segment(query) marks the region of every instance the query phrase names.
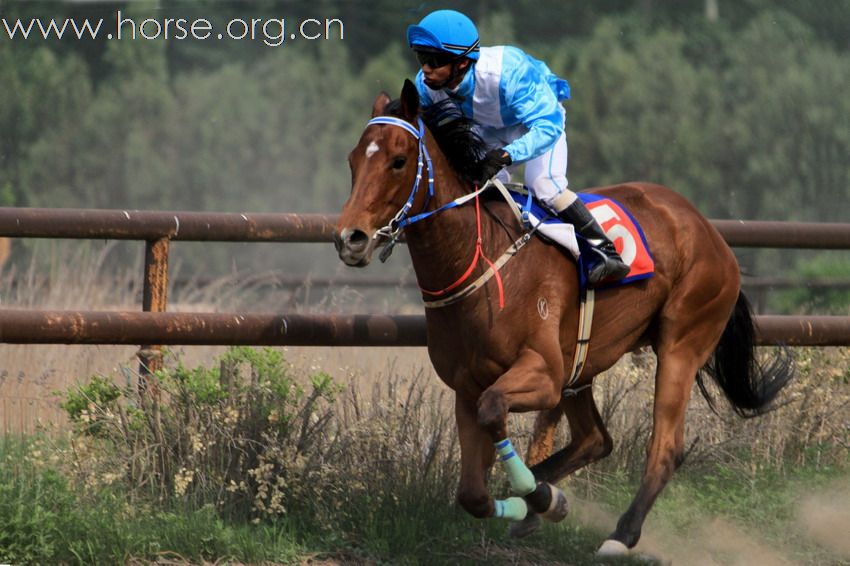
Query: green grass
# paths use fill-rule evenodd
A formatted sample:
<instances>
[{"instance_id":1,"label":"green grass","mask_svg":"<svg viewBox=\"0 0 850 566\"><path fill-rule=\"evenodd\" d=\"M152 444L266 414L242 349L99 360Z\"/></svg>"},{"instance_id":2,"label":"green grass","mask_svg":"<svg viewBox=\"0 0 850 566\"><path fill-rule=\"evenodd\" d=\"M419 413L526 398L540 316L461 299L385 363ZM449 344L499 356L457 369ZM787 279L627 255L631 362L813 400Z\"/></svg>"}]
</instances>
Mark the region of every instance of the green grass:
<instances>
[{"instance_id":1,"label":"green grass","mask_svg":"<svg viewBox=\"0 0 850 566\"><path fill-rule=\"evenodd\" d=\"M371 395L337 386L327 374L296 375L277 351L233 348L214 364L191 369L178 365L159 374L163 395L155 410L138 399L136 387L118 388L102 377L70 389L63 404L73 425L61 435L0 440L0 564L135 564L165 559L175 563L230 562L257 564L298 563L314 557L332 562L382 564L595 564L594 553L637 492L635 469L643 466L643 456L624 450L567 482L574 514L560 525L549 524L520 542L507 536L507 522L473 520L453 502L460 470L454 422L443 392L414 377L395 374L370 382ZM721 564L760 553L803 564L839 564L841 559L815 541L829 537L807 529L799 513L805 496L835 487L850 493L846 472L850 467L840 425L818 415L838 415L846 396L843 382L824 396L821 380L811 380L813 390L800 383L796 413L790 405L755 429L722 431L713 442L734 439L720 450L707 450L676 473L648 517L637 550L687 564L696 553ZM639 438L644 431L641 420L614 422L620 438ZM498 465L490 479L495 497L507 496L507 481ZM795 431L808 431L803 442L789 432L789 422ZM642 442L620 444L640 454ZM765 439L760 452L747 439ZM619 414L636 414L646 407L636 406ZM640 381L639 372L625 376ZM822 522L826 514L808 518Z\"/></svg>"},{"instance_id":2,"label":"green grass","mask_svg":"<svg viewBox=\"0 0 850 566\"><path fill-rule=\"evenodd\" d=\"M102 490L92 497L74 492L68 479L50 469L28 462L29 442L0 440L0 561L21 564L65 563L72 564L117 564L132 560L181 559L192 563L229 560L244 563L296 563L308 557L330 558L350 563L426 564L513 564L518 562L579 565L594 564L593 553L607 532L584 525L571 518L559 525L548 524L529 538L518 542L507 537L507 523L475 520L461 511L453 502L436 498L426 489L417 492L415 486L373 494L360 494L338 501L338 520L318 519L295 511L273 522L226 521L210 506L194 509L173 503L131 502L117 489ZM794 515L802 493L824 487L838 478L846 478L846 472L836 468L791 468L785 473L765 469L754 475L726 467L716 467L709 471L682 471L674 477L650 515L644 533L664 532L682 538L719 516L801 564L840 564L838 557L810 542L794 525ZM600 502L576 502L578 506L600 505L616 516L628 505L636 485L612 475L595 486ZM714 557L722 564L723 549Z\"/></svg>"},{"instance_id":3,"label":"green grass","mask_svg":"<svg viewBox=\"0 0 850 566\"><path fill-rule=\"evenodd\" d=\"M369 502L365 498L340 501L339 521L331 525L308 516L293 515L273 522L256 523L223 520L209 505L197 510L170 504L131 502L118 490L103 490L89 498L74 491L67 477L28 462L30 443L6 439L0 442L0 562L20 564L117 564L131 560L182 559L192 562L230 560L246 563L293 563L310 556L338 558L354 562L413 564L515 563L518 556L531 556L544 563L584 564L598 543L601 534L574 524L548 528L520 543L507 538L506 523L475 521L449 501L438 501L413 491L379 494Z\"/></svg>"}]
</instances>

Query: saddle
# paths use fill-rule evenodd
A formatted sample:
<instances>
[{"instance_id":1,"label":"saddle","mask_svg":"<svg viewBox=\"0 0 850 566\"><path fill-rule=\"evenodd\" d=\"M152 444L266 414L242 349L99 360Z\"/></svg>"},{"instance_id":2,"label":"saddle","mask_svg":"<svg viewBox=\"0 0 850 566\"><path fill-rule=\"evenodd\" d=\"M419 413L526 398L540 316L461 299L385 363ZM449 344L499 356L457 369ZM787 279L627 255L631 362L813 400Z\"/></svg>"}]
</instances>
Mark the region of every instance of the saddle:
<instances>
[{"instance_id":1,"label":"saddle","mask_svg":"<svg viewBox=\"0 0 850 566\"><path fill-rule=\"evenodd\" d=\"M626 208L614 199L590 193L577 193L616 247L624 262L631 268L627 276L620 280L605 284L601 288L615 287L651 277L654 273L654 263L645 234L637 221ZM573 256L579 266L580 282L583 289L586 285L587 273L595 264L596 254L588 253L591 247L584 237L576 233L574 226L561 220L550 212L521 184L511 183L503 185L519 210L519 218L528 230L534 230L539 237L561 246Z\"/></svg>"}]
</instances>

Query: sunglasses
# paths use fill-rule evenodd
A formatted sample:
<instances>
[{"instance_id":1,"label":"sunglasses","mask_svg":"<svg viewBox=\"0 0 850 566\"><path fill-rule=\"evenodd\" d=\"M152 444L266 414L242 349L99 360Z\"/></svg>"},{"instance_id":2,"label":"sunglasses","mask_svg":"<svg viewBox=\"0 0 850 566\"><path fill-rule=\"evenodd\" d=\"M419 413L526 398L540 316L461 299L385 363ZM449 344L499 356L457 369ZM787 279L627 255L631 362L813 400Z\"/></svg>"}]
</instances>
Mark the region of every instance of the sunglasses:
<instances>
[{"instance_id":1,"label":"sunglasses","mask_svg":"<svg viewBox=\"0 0 850 566\"><path fill-rule=\"evenodd\" d=\"M437 68L442 67L451 63L457 59L456 55L449 53L439 53L431 52L417 51L415 52L417 60L421 66L428 66L432 68Z\"/></svg>"}]
</instances>

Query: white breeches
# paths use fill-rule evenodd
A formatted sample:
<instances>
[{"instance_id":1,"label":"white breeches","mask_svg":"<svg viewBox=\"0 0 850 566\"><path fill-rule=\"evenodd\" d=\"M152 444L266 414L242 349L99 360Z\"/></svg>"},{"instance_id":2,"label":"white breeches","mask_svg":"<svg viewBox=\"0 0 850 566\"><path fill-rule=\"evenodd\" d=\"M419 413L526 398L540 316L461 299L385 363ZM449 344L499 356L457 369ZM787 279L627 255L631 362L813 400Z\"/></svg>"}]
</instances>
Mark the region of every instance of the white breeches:
<instances>
[{"instance_id":1,"label":"white breeches","mask_svg":"<svg viewBox=\"0 0 850 566\"><path fill-rule=\"evenodd\" d=\"M566 175L568 160L568 149L566 137L563 132L555 145L547 152L525 163L524 183L541 203L556 212L563 210L575 201L577 197L568 187L568 181ZM497 174L497 178L503 182L510 182L511 174L517 171L522 164L510 166Z\"/></svg>"}]
</instances>

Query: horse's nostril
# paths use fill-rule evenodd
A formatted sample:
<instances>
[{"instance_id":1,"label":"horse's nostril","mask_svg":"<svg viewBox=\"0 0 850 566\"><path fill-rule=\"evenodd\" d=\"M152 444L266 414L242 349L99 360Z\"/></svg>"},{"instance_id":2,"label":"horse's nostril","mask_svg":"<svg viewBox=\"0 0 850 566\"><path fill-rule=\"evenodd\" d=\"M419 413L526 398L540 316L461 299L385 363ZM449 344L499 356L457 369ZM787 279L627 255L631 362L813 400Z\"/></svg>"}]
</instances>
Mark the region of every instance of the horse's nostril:
<instances>
[{"instance_id":1,"label":"horse's nostril","mask_svg":"<svg viewBox=\"0 0 850 566\"><path fill-rule=\"evenodd\" d=\"M363 249L367 246L369 241L369 237L364 231L360 230L354 230L352 234L349 237L349 247L353 249L358 251Z\"/></svg>"},{"instance_id":2,"label":"horse's nostril","mask_svg":"<svg viewBox=\"0 0 850 566\"><path fill-rule=\"evenodd\" d=\"M346 228L334 234L334 242L338 252L342 252L344 250L348 253L352 253L359 254L364 252L368 247L370 242L370 238L368 234L362 230Z\"/></svg>"}]
</instances>

